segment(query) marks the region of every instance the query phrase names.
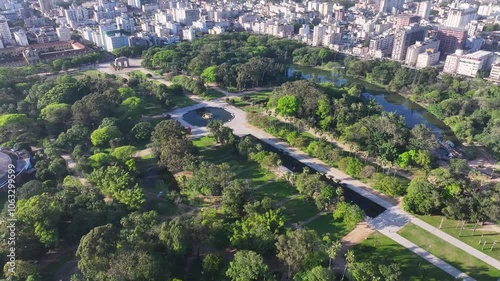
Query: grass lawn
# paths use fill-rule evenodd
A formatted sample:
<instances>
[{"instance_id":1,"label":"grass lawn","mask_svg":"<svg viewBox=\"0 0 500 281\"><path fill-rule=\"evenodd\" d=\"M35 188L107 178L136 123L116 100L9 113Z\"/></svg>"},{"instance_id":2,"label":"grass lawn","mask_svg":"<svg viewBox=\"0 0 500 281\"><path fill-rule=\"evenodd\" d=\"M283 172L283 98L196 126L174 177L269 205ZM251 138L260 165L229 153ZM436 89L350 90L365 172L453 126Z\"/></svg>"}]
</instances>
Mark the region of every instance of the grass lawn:
<instances>
[{"instance_id":1,"label":"grass lawn","mask_svg":"<svg viewBox=\"0 0 500 281\"><path fill-rule=\"evenodd\" d=\"M274 181L260 187L255 190L255 193L258 198L262 198L266 196L271 198L273 201L278 202L292 195L297 194L296 190L286 182L282 181Z\"/></svg>"},{"instance_id":2,"label":"grass lawn","mask_svg":"<svg viewBox=\"0 0 500 281\"><path fill-rule=\"evenodd\" d=\"M129 73L126 74L130 77L135 76L142 78L147 78L146 74L141 71L135 70L134 71L130 71Z\"/></svg>"},{"instance_id":3,"label":"grass lawn","mask_svg":"<svg viewBox=\"0 0 500 281\"><path fill-rule=\"evenodd\" d=\"M294 223L303 222L308 219L320 212L319 211L314 203L305 200L302 196L298 196L289 201L282 206L287 217L290 222Z\"/></svg>"},{"instance_id":4,"label":"grass lawn","mask_svg":"<svg viewBox=\"0 0 500 281\"><path fill-rule=\"evenodd\" d=\"M483 251L482 252L498 260L500 260L500 238L500 233L492 231L487 231L481 230L479 226L475 233L473 231L476 223L466 223L464 229L461 234L461 237L458 237L462 223L455 220L445 219L442 226L441 230L452 236L473 247L481 251L484 241L487 241ZM419 216L419 218L423 220L429 224L438 228L441 221L442 216ZM490 251L493 241L497 241L496 248ZM481 235L484 235L482 239L483 243L479 244L479 240L481 239ZM460 228L456 229L457 223L459 223L459 227Z\"/></svg>"},{"instance_id":5,"label":"grass lawn","mask_svg":"<svg viewBox=\"0 0 500 281\"><path fill-rule=\"evenodd\" d=\"M197 104L197 102L191 99L185 95L183 94L179 95L172 95L168 97L175 105L176 108L181 108Z\"/></svg>"},{"instance_id":6,"label":"grass lawn","mask_svg":"<svg viewBox=\"0 0 500 281\"><path fill-rule=\"evenodd\" d=\"M98 77L101 72L97 70L93 69L84 71L81 72L77 72L71 75L72 76L77 79L83 78L85 76Z\"/></svg>"},{"instance_id":7,"label":"grass lawn","mask_svg":"<svg viewBox=\"0 0 500 281\"><path fill-rule=\"evenodd\" d=\"M388 265L391 260L397 262L401 265L403 281L451 281L455 279L440 269L429 263L425 260L382 234L376 232L370 236L370 237L354 247L355 257L357 261L366 261L370 260L380 264L384 263L386 260Z\"/></svg>"},{"instance_id":8,"label":"grass lawn","mask_svg":"<svg viewBox=\"0 0 500 281\"><path fill-rule=\"evenodd\" d=\"M314 230L320 235L320 237L326 234L330 234L334 240L339 240L353 230L355 228L347 227L341 219L334 219L332 213L328 213L322 215L308 224L307 223L306 227Z\"/></svg>"},{"instance_id":9,"label":"grass lawn","mask_svg":"<svg viewBox=\"0 0 500 281\"><path fill-rule=\"evenodd\" d=\"M208 88L206 94L202 95L203 99L208 100L210 100L220 98L225 96L225 94L212 88Z\"/></svg>"},{"instance_id":10,"label":"grass lawn","mask_svg":"<svg viewBox=\"0 0 500 281\"><path fill-rule=\"evenodd\" d=\"M404 237L422 248L427 250L434 255L462 271L466 273L474 279L484 281L497 281L500 274L500 270L497 270L462 250L439 238L415 225L410 223L403 228L399 233Z\"/></svg>"}]
</instances>

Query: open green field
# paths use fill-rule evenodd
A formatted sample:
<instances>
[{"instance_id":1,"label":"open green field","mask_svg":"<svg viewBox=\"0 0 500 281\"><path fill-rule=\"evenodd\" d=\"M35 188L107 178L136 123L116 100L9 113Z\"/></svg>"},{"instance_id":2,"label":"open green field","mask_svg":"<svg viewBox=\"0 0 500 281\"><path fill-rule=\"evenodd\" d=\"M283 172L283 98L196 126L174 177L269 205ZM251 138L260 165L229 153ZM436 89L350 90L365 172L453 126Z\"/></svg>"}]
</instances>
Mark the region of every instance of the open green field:
<instances>
[{"instance_id":1,"label":"open green field","mask_svg":"<svg viewBox=\"0 0 500 281\"><path fill-rule=\"evenodd\" d=\"M82 78L85 76L97 77L98 76L102 73L101 72L97 70L91 69L92 70L88 70L74 73L72 76L77 79Z\"/></svg>"},{"instance_id":2,"label":"open green field","mask_svg":"<svg viewBox=\"0 0 500 281\"><path fill-rule=\"evenodd\" d=\"M308 219L319 213L319 211L313 202L308 202L310 201L305 200L303 196L297 196L286 203L282 207L285 209L284 212L290 222L297 223L303 222Z\"/></svg>"},{"instance_id":3,"label":"open green field","mask_svg":"<svg viewBox=\"0 0 500 281\"><path fill-rule=\"evenodd\" d=\"M424 249L428 251L437 257L443 260L477 280L486 281L497 281L500 276L500 270L494 268L445 241L435 236L415 225L410 223L401 230L400 229L399 234Z\"/></svg>"},{"instance_id":4,"label":"open green field","mask_svg":"<svg viewBox=\"0 0 500 281\"><path fill-rule=\"evenodd\" d=\"M455 279L440 269L436 267L417 255L380 233L376 232L370 236L370 237L354 247L355 259L358 261L373 261L379 264L395 262L399 263L403 272L402 276L402 280L409 281L451 281ZM477 279L478 281L484 279Z\"/></svg>"},{"instance_id":5,"label":"open green field","mask_svg":"<svg viewBox=\"0 0 500 281\"><path fill-rule=\"evenodd\" d=\"M276 202L278 202L284 199L297 193L296 189L291 186L286 182L282 181L273 181L259 187L255 191L255 193L258 198L269 197Z\"/></svg>"},{"instance_id":6,"label":"open green field","mask_svg":"<svg viewBox=\"0 0 500 281\"><path fill-rule=\"evenodd\" d=\"M220 98L225 96L225 94L219 91L212 88L208 88L206 92L202 97L206 100L210 100Z\"/></svg>"},{"instance_id":7,"label":"open green field","mask_svg":"<svg viewBox=\"0 0 500 281\"><path fill-rule=\"evenodd\" d=\"M321 236L326 234L330 234L333 240L339 240L353 230L355 228L348 227L343 223L342 219L334 219L332 213L328 213L322 215L308 224L307 223L306 227L314 230Z\"/></svg>"},{"instance_id":8,"label":"open green field","mask_svg":"<svg viewBox=\"0 0 500 281\"><path fill-rule=\"evenodd\" d=\"M475 223L466 223L460 237L459 236L460 230L462 223L458 221L449 219L444 219L441 230L454 237L469 245L498 260L500 260L500 233L498 232L481 229L480 225L475 232L473 230L475 226ZM444 216L419 216L420 219L435 227L439 227L441 220ZM497 241L496 248L490 251L492 245L494 241ZM484 246L484 250L482 250L484 241L486 241L486 245ZM481 239L481 244L478 243Z\"/></svg>"}]
</instances>

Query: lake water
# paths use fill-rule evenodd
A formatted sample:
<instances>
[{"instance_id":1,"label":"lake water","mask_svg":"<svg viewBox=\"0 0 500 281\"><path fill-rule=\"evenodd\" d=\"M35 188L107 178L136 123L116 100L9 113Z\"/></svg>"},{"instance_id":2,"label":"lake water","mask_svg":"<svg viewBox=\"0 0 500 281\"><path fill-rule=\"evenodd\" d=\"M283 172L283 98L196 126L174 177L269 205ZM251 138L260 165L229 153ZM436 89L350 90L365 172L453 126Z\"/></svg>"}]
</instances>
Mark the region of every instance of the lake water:
<instances>
[{"instance_id":1,"label":"lake water","mask_svg":"<svg viewBox=\"0 0 500 281\"><path fill-rule=\"evenodd\" d=\"M454 134L449 127L421 106L399 94L390 92L382 88L362 80L346 76L335 72L309 67L295 65L287 70L290 77L294 71L301 71L303 79L311 79L316 82L332 82L339 86L343 85L350 82L356 82L362 84L366 90L361 95L367 99L373 99L379 103L385 111L394 112L405 117L407 126L411 128L418 124L424 124L431 128L437 137L441 137L445 139L456 141Z\"/></svg>"}]
</instances>

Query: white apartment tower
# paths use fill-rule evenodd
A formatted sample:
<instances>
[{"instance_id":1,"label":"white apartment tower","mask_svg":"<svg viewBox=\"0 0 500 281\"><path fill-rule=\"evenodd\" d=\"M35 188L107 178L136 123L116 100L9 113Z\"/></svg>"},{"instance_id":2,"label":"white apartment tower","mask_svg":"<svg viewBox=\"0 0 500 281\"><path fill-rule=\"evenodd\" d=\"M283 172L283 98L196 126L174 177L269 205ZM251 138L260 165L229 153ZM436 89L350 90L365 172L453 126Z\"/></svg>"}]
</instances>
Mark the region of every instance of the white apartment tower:
<instances>
[{"instance_id":1,"label":"white apartment tower","mask_svg":"<svg viewBox=\"0 0 500 281\"><path fill-rule=\"evenodd\" d=\"M38 3L39 1L40 10L44 13L49 13L52 8L52 1L50 0L39 0Z\"/></svg>"},{"instance_id":2,"label":"white apartment tower","mask_svg":"<svg viewBox=\"0 0 500 281\"><path fill-rule=\"evenodd\" d=\"M139 8L140 9L142 7L141 2L141 0L128 0L128 2L127 2L129 6L131 6L135 8Z\"/></svg>"},{"instance_id":3,"label":"white apartment tower","mask_svg":"<svg viewBox=\"0 0 500 281\"><path fill-rule=\"evenodd\" d=\"M445 24L445 25L449 27L462 28L466 28L469 22L470 22L477 19L477 9L473 7L469 7L464 9L459 9L455 8L449 10L447 20Z\"/></svg>"},{"instance_id":4,"label":"white apartment tower","mask_svg":"<svg viewBox=\"0 0 500 281\"><path fill-rule=\"evenodd\" d=\"M418 3L417 15L421 17L423 19L428 20L429 18L432 4L431 4L430 0L426 0Z\"/></svg>"},{"instance_id":5,"label":"white apartment tower","mask_svg":"<svg viewBox=\"0 0 500 281\"><path fill-rule=\"evenodd\" d=\"M4 43L7 44L11 43L13 39L12 35L10 31L10 26L9 28L8 22L6 18L2 16L0 16L0 36L3 40Z\"/></svg>"},{"instance_id":6,"label":"white apartment tower","mask_svg":"<svg viewBox=\"0 0 500 281\"><path fill-rule=\"evenodd\" d=\"M313 34L312 43L313 46L317 46L321 45L326 33L326 28L324 25L320 24L316 26L315 26L313 30Z\"/></svg>"}]
</instances>

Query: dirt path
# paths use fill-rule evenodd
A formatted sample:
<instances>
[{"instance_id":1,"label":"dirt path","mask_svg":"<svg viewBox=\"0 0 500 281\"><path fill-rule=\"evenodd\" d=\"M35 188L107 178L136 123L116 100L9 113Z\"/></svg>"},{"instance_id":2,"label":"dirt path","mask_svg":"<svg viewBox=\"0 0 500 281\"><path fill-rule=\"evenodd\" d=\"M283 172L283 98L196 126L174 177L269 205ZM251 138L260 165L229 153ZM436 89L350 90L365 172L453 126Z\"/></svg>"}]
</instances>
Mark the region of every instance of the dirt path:
<instances>
[{"instance_id":1,"label":"dirt path","mask_svg":"<svg viewBox=\"0 0 500 281\"><path fill-rule=\"evenodd\" d=\"M343 271L346 263L345 256L344 258L346 252L353 247L368 238L375 230L371 229L366 222L358 224L354 230L353 230L341 239L342 246L337 258L333 261L334 269L336 272L341 274Z\"/></svg>"}]
</instances>

